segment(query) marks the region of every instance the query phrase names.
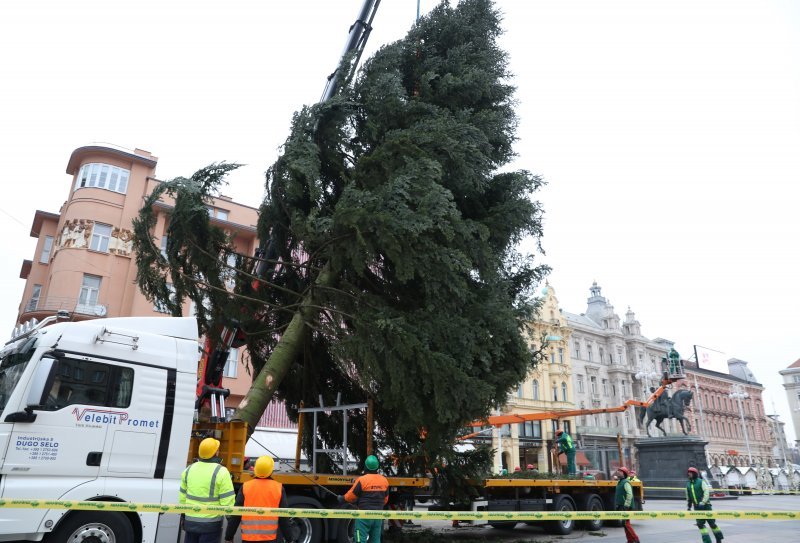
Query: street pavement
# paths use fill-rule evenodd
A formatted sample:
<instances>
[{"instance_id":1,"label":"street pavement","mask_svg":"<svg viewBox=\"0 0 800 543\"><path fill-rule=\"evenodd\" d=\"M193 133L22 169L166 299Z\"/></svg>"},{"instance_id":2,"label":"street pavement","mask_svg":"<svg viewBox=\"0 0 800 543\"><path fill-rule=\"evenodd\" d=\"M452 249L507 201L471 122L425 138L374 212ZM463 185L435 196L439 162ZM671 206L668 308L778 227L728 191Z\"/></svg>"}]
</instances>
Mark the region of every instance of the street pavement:
<instances>
[{"instance_id":1,"label":"street pavement","mask_svg":"<svg viewBox=\"0 0 800 543\"><path fill-rule=\"evenodd\" d=\"M576 530L566 536L557 536L546 533L543 528L519 523L515 530L501 530L485 526L464 526L453 529L447 521L415 521L420 527L405 528L408 532L430 529L435 531L442 542L474 541L479 538L485 541L534 541L538 542L565 541L584 543L625 543L625 536L622 528L604 528L599 532ZM800 521L743 519L717 521L725 536L724 543L757 543L768 539L775 542L800 542ZM633 526L640 538L641 543L674 543L681 542L702 543L699 531L693 520L665 520L655 519L648 521L634 521ZM800 512L800 495L746 496L733 500L712 500L713 510L760 511L791 511ZM648 511L664 511L685 510L686 504L681 500L647 500L643 508Z\"/></svg>"}]
</instances>

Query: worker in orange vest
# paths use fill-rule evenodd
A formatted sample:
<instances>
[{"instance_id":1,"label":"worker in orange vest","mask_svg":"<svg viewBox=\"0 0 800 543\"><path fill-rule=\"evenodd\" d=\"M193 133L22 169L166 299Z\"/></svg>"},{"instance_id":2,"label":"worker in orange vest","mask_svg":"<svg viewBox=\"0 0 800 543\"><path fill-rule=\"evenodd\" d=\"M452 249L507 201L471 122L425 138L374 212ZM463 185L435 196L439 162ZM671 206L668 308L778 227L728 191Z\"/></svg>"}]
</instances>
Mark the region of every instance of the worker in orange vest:
<instances>
[{"instance_id":1,"label":"worker in orange vest","mask_svg":"<svg viewBox=\"0 0 800 543\"><path fill-rule=\"evenodd\" d=\"M282 484L270 478L274 470L274 460L269 456L261 456L256 461L254 468L255 478L244 483L241 487L235 499L235 506L255 507L284 508L288 507L286 494ZM279 526L283 536L288 537L292 536L292 526L287 517L247 515L237 516L227 516L228 523L225 534L225 543L231 543L241 521L241 535L242 541L273 541L277 539Z\"/></svg>"},{"instance_id":2,"label":"worker in orange vest","mask_svg":"<svg viewBox=\"0 0 800 543\"><path fill-rule=\"evenodd\" d=\"M379 462L376 456L370 454L365 460L364 464L366 473L358 478L348 492L343 496L339 496L339 503L347 502L356 505L359 510L382 510L388 501L389 489L388 480L382 475L378 474ZM354 533L354 542L359 543L380 543L381 539L382 521L358 518L355 522Z\"/></svg>"}]
</instances>

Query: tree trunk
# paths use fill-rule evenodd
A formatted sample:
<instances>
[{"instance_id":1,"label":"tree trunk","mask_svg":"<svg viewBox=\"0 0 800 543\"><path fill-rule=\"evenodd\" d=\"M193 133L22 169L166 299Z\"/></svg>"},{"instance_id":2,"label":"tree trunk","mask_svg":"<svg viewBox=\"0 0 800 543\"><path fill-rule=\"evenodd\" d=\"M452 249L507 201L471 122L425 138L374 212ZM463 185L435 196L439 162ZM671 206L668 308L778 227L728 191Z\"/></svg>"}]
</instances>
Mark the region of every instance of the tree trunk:
<instances>
[{"instance_id":1,"label":"tree trunk","mask_svg":"<svg viewBox=\"0 0 800 543\"><path fill-rule=\"evenodd\" d=\"M275 392L287 374L291 366L302 353L305 333L307 332L306 320L313 310L307 307L313 302L313 288L293 317L261 371L254 377L252 385L238 407L235 417L248 423L248 438L252 435L258 422L265 411ZM331 275L326 266L314 282L320 285L328 285Z\"/></svg>"}]
</instances>

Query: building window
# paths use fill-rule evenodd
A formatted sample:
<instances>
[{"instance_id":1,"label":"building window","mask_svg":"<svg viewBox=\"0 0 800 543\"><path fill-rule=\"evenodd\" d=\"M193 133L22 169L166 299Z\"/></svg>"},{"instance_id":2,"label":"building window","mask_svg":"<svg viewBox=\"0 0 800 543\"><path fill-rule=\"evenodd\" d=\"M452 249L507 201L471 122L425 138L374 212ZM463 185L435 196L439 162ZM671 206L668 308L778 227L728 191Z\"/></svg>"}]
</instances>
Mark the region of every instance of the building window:
<instances>
[{"instance_id":1,"label":"building window","mask_svg":"<svg viewBox=\"0 0 800 543\"><path fill-rule=\"evenodd\" d=\"M237 260L237 256L234 252L227 255L226 262L227 266L224 271L223 275L225 282L227 288L232 289L235 287L236 270Z\"/></svg>"},{"instance_id":2,"label":"building window","mask_svg":"<svg viewBox=\"0 0 800 543\"><path fill-rule=\"evenodd\" d=\"M554 382L552 387L553 397L553 401L557 402L558 400L558 389L556 384Z\"/></svg>"},{"instance_id":3,"label":"building window","mask_svg":"<svg viewBox=\"0 0 800 543\"><path fill-rule=\"evenodd\" d=\"M603 348L602 347L598 347L598 355L600 363L604 363L604 355L605 353Z\"/></svg>"},{"instance_id":4,"label":"building window","mask_svg":"<svg viewBox=\"0 0 800 543\"><path fill-rule=\"evenodd\" d=\"M538 380L534 379L532 385L533 400L539 400L539 395L540 397L539 390L539 384Z\"/></svg>"},{"instance_id":5,"label":"building window","mask_svg":"<svg viewBox=\"0 0 800 543\"><path fill-rule=\"evenodd\" d=\"M523 398L523 388L522 384L520 384L517 389L516 394L518 398Z\"/></svg>"},{"instance_id":6,"label":"building window","mask_svg":"<svg viewBox=\"0 0 800 543\"><path fill-rule=\"evenodd\" d=\"M94 226L90 245L90 249L101 252L108 252L109 244L111 235L112 227L109 225L99 223L95 223Z\"/></svg>"},{"instance_id":7,"label":"building window","mask_svg":"<svg viewBox=\"0 0 800 543\"><path fill-rule=\"evenodd\" d=\"M625 380L622 380L621 383L621 393L623 398L627 397L627 384Z\"/></svg>"},{"instance_id":8,"label":"building window","mask_svg":"<svg viewBox=\"0 0 800 543\"><path fill-rule=\"evenodd\" d=\"M223 376L227 378L236 378L238 369L238 348L231 348L224 368Z\"/></svg>"},{"instance_id":9,"label":"building window","mask_svg":"<svg viewBox=\"0 0 800 543\"><path fill-rule=\"evenodd\" d=\"M794 383L800 383L800 375L794 375L793 378Z\"/></svg>"},{"instance_id":10,"label":"building window","mask_svg":"<svg viewBox=\"0 0 800 543\"><path fill-rule=\"evenodd\" d=\"M78 308L76 309L80 312L92 312L92 310L97 304L102 278L99 276L84 274L82 284L79 295Z\"/></svg>"},{"instance_id":11,"label":"building window","mask_svg":"<svg viewBox=\"0 0 800 543\"><path fill-rule=\"evenodd\" d=\"M551 364L555 364L555 352L551 350L550 355L550 362Z\"/></svg>"},{"instance_id":12,"label":"building window","mask_svg":"<svg viewBox=\"0 0 800 543\"><path fill-rule=\"evenodd\" d=\"M567 385L564 381L563 383L562 381L561 386L562 400L563 402L567 402Z\"/></svg>"},{"instance_id":13,"label":"building window","mask_svg":"<svg viewBox=\"0 0 800 543\"><path fill-rule=\"evenodd\" d=\"M166 304L157 301L154 306L154 311L161 313L169 314L170 311ZM167 289L169 292L169 298L170 302L175 302L175 287L171 283L167 283Z\"/></svg>"},{"instance_id":14,"label":"building window","mask_svg":"<svg viewBox=\"0 0 800 543\"><path fill-rule=\"evenodd\" d=\"M577 375L577 384L578 392L583 393L584 391L584 382L583 375Z\"/></svg>"},{"instance_id":15,"label":"building window","mask_svg":"<svg viewBox=\"0 0 800 543\"><path fill-rule=\"evenodd\" d=\"M590 377L590 382L591 392L593 395L597 395L597 379L594 375Z\"/></svg>"},{"instance_id":16,"label":"building window","mask_svg":"<svg viewBox=\"0 0 800 543\"><path fill-rule=\"evenodd\" d=\"M44 264L48 264L49 262L53 244L53 240L54 240L53 236L45 236L44 244L43 245L42 252L40 256L39 262Z\"/></svg>"},{"instance_id":17,"label":"building window","mask_svg":"<svg viewBox=\"0 0 800 543\"><path fill-rule=\"evenodd\" d=\"M31 296L27 305L26 306L26 311L33 311L37 309L42 287L42 285L37 284L33 286Z\"/></svg>"},{"instance_id":18,"label":"building window","mask_svg":"<svg viewBox=\"0 0 800 543\"><path fill-rule=\"evenodd\" d=\"M524 437L531 438L541 439L541 421L527 421L523 423L520 423L519 427L520 437Z\"/></svg>"},{"instance_id":19,"label":"building window","mask_svg":"<svg viewBox=\"0 0 800 543\"><path fill-rule=\"evenodd\" d=\"M564 362L564 349L562 348L558 348L558 355L559 363L563 364Z\"/></svg>"},{"instance_id":20,"label":"building window","mask_svg":"<svg viewBox=\"0 0 800 543\"><path fill-rule=\"evenodd\" d=\"M160 244L160 250L161 254L164 259L167 259L167 251L168 237L166 234L161 237Z\"/></svg>"},{"instance_id":21,"label":"building window","mask_svg":"<svg viewBox=\"0 0 800 543\"><path fill-rule=\"evenodd\" d=\"M580 359L581 355L580 345L579 341L575 341L574 343L575 357L579 359Z\"/></svg>"},{"instance_id":22,"label":"building window","mask_svg":"<svg viewBox=\"0 0 800 543\"><path fill-rule=\"evenodd\" d=\"M91 187L103 189L124 194L126 193L130 171L117 167L99 163L90 163L82 166L77 177L75 189Z\"/></svg>"},{"instance_id":23,"label":"building window","mask_svg":"<svg viewBox=\"0 0 800 543\"><path fill-rule=\"evenodd\" d=\"M593 361L593 349L591 344L588 344L587 347L587 351L588 361L591 362Z\"/></svg>"},{"instance_id":24,"label":"building window","mask_svg":"<svg viewBox=\"0 0 800 543\"><path fill-rule=\"evenodd\" d=\"M210 218L214 218L215 217L220 220L224 220L227 221L230 213L226 210L221 209L208 206L206 208Z\"/></svg>"},{"instance_id":25,"label":"building window","mask_svg":"<svg viewBox=\"0 0 800 543\"><path fill-rule=\"evenodd\" d=\"M607 379L602 379L602 385L603 395L608 397L609 393L608 383Z\"/></svg>"}]
</instances>

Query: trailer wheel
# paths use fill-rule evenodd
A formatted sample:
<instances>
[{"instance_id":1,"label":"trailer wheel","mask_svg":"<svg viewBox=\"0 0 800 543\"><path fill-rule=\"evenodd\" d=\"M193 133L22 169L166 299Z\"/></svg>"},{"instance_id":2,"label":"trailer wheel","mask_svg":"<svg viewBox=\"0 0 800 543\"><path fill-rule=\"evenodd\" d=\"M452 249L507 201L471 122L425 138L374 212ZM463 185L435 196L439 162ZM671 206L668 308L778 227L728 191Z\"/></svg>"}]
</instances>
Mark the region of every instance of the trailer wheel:
<instances>
[{"instance_id":1,"label":"trailer wheel","mask_svg":"<svg viewBox=\"0 0 800 543\"><path fill-rule=\"evenodd\" d=\"M546 528L549 533L559 535L567 535L572 532L576 521L569 519L571 520L553 521L546 521ZM556 512L567 511L575 511L575 505L571 497L567 495L561 494L555 498L552 510Z\"/></svg>"},{"instance_id":2,"label":"trailer wheel","mask_svg":"<svg viewBox=\"0 0 800 543\"><path fill-rule=\"evenodd\" d=\"M59 523L57 527L47 538L47 543L133 543L133 529L129 520L124 514L113 512L88 512L80 511L71 513Z\"/></svg>"},{"instance_id":3,"label":"trailer wheel","mask_svg":"<svg viewBox=\"0 0 800 543\"><path fill-rule=\"evenodd\" d=\"M292 533L283 535L287 543L320 543L323 538L323 532L324 528L322 519L316 518L308 518L290 517L289 521L292 526ZM288 507L305 508L321 508L321 504L314 499L301 496L289 496L287 500Z\"/></svg>"},{"instance_id":4,"label":"trailer wheel","mask_svg":"<svg viewBox=\"0 0 800 543\"><path fill-rule=\"evenodd\" d=\"M590 494L580 497L578 505L578 510L592 512L601 512L605 511L602 500L597 494ZM579 525L589 531L599 531L603 525L603 519L591 519L593 520L581 521Z\"/></svg>"}]
</instances>

